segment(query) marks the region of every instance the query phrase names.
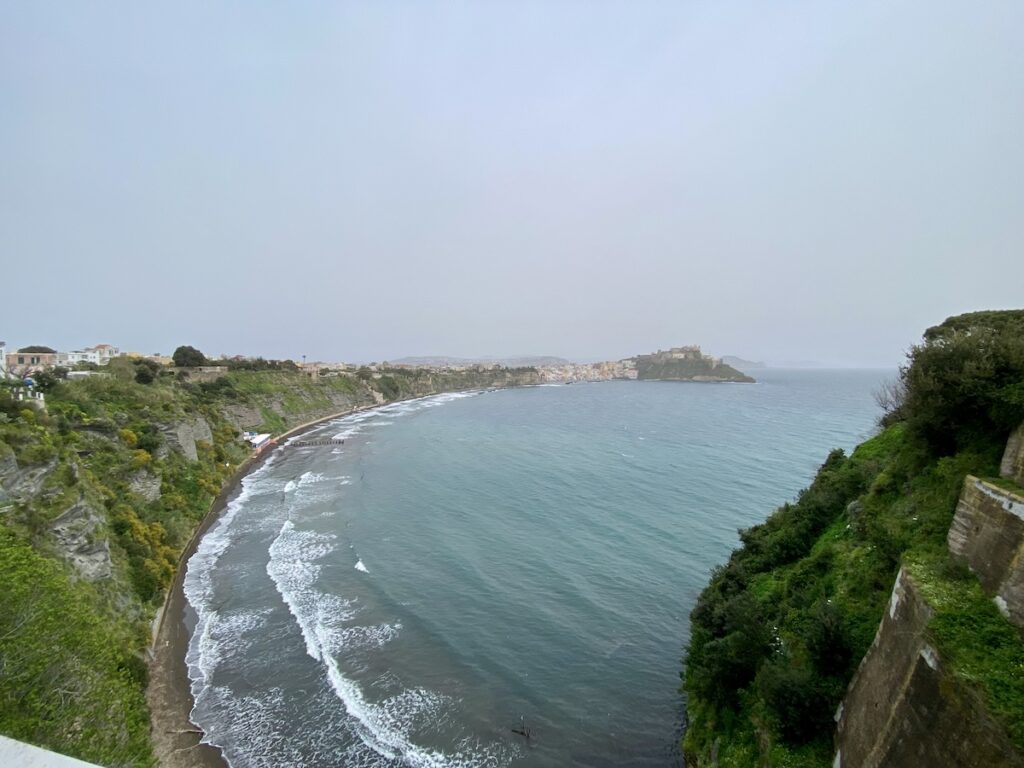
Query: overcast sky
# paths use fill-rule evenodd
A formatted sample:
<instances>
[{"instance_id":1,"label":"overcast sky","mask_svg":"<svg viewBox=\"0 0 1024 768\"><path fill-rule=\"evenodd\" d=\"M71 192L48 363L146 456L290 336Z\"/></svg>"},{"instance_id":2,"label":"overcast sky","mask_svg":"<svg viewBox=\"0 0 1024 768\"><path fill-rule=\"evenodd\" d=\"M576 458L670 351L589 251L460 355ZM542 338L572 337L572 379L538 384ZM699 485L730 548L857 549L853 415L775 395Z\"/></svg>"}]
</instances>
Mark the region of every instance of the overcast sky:
<instances>
[{"instance_id":1,"label":"overcast sky","mask_svg":"<svg viewBox=\"0 0 1024 768\"><path fill-rule=\"evenodd\" d=\"M37 342L64 349L104 342L148 353L190 343L206 352L369 361L423 353L468 356L544 353L583 359L612 359L675 344L699 343L714 354L852 365L894 365L926 327L962 311L1024 305L1024 2L960 2L519 2L45 3L0 1L0 255L4 269L0 338L19 346Z\"/></svg>"}]
</instances>

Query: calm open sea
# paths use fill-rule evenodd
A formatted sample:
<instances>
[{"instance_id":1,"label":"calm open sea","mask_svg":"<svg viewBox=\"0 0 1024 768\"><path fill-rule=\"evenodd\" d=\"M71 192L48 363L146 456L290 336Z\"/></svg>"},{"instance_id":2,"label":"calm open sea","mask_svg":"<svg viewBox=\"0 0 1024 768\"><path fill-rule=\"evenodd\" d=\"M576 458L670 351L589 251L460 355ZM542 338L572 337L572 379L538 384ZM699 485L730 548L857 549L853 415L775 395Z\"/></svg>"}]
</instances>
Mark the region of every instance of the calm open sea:
<instances>
[{"instance_id":1,"label":"calm open sea","mask_svg":"<svg viewBox=\"0 0 1024 768\"><path fill-rule=\"evenodd\" d=\"M190 561L184 589L198 620L188 657L196 703L193 717L234 767L253 766L667 766L675 764L685 704L678 692L681 653L688 634L688 615L710 572L738 543L736 530L758 522L808 484L831 447L851 448L871 433L877 411L870 393L895 371L765 371L756 385L630 382L553 386L442 396L388 406L323 425L314 434L344 438L344 446L284 447L250 477ZM530 741L512 731L527 726Z\"/></svg>"}]
</instances>

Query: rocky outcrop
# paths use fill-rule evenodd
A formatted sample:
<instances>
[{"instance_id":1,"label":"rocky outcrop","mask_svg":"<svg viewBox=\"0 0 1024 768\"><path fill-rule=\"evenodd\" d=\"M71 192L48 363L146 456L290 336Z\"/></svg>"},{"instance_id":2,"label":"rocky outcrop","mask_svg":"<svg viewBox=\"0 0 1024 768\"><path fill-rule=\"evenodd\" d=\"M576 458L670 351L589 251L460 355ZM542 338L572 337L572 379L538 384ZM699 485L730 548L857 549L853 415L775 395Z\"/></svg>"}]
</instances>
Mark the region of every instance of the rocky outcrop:
<instances>
[{"instance_id":1,"label":"rocky outcrop","mask_svg":"<svg viewBox=\"0 0 1024 768\"><path fill-rule=\"evenodd\" d=\"M18 472L18 465L13 452L6 444L0 443L0 504L4 504L11 500L11 495L7 488L12 484Z\"/></svg>"},{"instance_id":2,"label":"rocky outcrop","mask_svg":"<svg viewBox=\"0 0 1024 768\"><path fill-rule=\"evenodd\" d=\"M169 444L181 450L190 461L198 461L196 443L200 441L212 443L213 437L209 424L201 416L188 421L183 421L168 425L164 425L159 429Z\"/></svg>"},{"instance_id":3,"label":"rocky outcrop","mask_svg":"<svg viewBox=\"0 0 1024 768\"><path fill-rule=\"evenodd\" d=\"M1010 435L1001 463L1000 472L1002 477L1013 481L1020 485L1024 485L1024 423Z\"/></svg>"},{"instance_id":4,"label":"rocky outcrop","mask_svg":"<svg viewBox=\"0 0 1024 768\"><path fill-rule=\"evenodd\" d=\"M55 459L45 463L21 468L18 463L14 454L8 446L0 444L0 502L11 500L23 501L36 496L40 494L46 481L58 464Z\"/></svg>"},{"instance_id":5,"label":"rocky outcrop","mask_svg":"<svg viewBox=\"0 0 1024 768\"><path fill-rule=\"evenodd\" d=\"M924 595L904 568L898 574L889 604L874 641L860 665L837 715L837 750L833 768L912 768L947 765L983 768L990 766L1024 767L1024 760L975 696L956 679L928 638L927 625L933 613Z\"/></svg>"},{"instance_id":6,"label":"rocky outcrop","mask_svg":"<svg viewBox=\"0 0 1024 768\"><path fill-rule=\"evenodd\" d=\"M222 407L221 411L225 419L231 423L234 427L240 431L247 431L255 429L264 422L264 416L257 407L250 405L236 404L232 403Z\"/></svg>"},{"instance_id":7,"label":"rocky outcrop","mask_svg":"<svg viewBox=\"0 0 1024 768\"><path fill-rule=\"evenodd\" d=\"M240 431L256 430L267 422L267 415L271 414L280 418L286 428L351 409L357 406L371 402L368 396L357 397L344 393L322 389L317 400L306 402L306 407L300 410L288 408L284 397L280 394L257 395L258 405L237 403L231 403L221 407L221 412L225 419ZM296 392L296 396L301 396L301 390Z\"/></svg>"},{"instance_id":8,"label":"rocky outcrop","mask_svg":"<svg viewBox=\"0 0 1024 768\"><path fill-rule=\"evenodd\" d=\"M128 478L129 486L132 491L148 502L152 502L158 500L161 495L161 478L143 469L137 471Z\"/></svg>"},{"instance_id":9,"label":"rocky outcrop","mask_svg":"<svg viewBox=\"0 0 1024 768\"><path fill-rule=\"evenodd\" d=\"M81 498L52 522L50 526L51 536L58 551L85 580L94 581L110 577L112 571L109 542L102 534L102 517L85 499Z\"/></svg>"},{"instance_id":10,"label":"rocky outcrop","mask_svg":"<svg viewBox=\"0 0 1024 768\"><path fill-rule=\"evenodd\" d=\"M967 476L948 536L948 544L951 555L965 563L976 576L987 594L992 597L1002 612L1017 626L1024 628L1024 495L972 476Z\"/></svg>"}]
</instances>

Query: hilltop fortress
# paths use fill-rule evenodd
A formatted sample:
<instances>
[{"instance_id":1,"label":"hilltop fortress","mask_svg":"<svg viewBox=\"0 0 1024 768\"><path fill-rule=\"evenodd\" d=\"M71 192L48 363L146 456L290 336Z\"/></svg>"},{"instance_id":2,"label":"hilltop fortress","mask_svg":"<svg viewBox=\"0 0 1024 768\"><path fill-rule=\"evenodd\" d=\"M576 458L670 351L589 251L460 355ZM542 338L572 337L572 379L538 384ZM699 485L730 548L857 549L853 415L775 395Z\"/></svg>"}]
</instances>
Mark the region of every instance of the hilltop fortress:
<instances>
[{"instance_id":1,"label":"hilltop fortress","mask_svg":"<svg viewBox=\"0 0 1024 768\"><path fill-rule=\"evenodd\" d=\"M652 354L640 355L634 358L638 379L713 382L755 382L752 378L726 364L719 358L703 355L699 345L674 347L666 351L660 350Z\"/></svg>"},{"instance_id":2,"label":"hilltop fortress","mask_svg":"<svg viewBox=\"0 0 1024 768\"><path fill-rule=\"evenodd\" d=\"M723 364L721 358L703 355L699 345L687 345L689 346L673 347L666 351L660 350L654 353L638 356L634 359L639 362L663 364L678 360L689 361L705 361L713 369Z\"/></svg>"}]
</instances>

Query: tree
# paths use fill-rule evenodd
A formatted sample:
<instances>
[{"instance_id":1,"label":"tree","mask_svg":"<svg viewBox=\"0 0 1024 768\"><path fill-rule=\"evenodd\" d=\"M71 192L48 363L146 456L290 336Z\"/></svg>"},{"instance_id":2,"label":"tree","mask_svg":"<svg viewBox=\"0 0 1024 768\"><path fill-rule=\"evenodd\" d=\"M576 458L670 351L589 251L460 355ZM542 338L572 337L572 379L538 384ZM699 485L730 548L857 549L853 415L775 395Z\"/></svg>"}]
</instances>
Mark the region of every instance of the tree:
<instances>
[{"instance_id":1,"label":"tree","mask_svg":"<svg viewBox=\"0 0 1024 768\"><path fill-rule=\"evenodd\" d=\"M902 411L911 435L921 441L933 456L949 455L972 444L1003 444L1008 434L1024 420L1024 310L971 313L950 318L925 332L925 342L913 348L908 356L909 363L902 370L902 381L905 393Z\"/></svg>"},{"instance_id":2,"label":"tree","mask_svg":"<svg viewBox=\"0 0 1024 768\"><path fill-rule=\"evenodd\" d=\"M196 367L205 365L207 361L202 352L191 346L179 346L174 352L172 356L175 365L179 367Z\"/></svg>"},{"instance_id":3,"label":"tree","mask_svg":"<svg viewBox=\"0 0 1024 768\"><path fill-rule=\"evenodd\" d=\"M67 378L68 369L63 367L55 367L50 370L44 370L36 372L32 377L35 382L35 387L41 391L46 392L50 391L63 379Z\"/></svg>"},{"instance_id":4,"label":"tree","mask_svg":"<svg viewBox=\"0 0 1024 768\"><path fill-rule=\"evenodd\" d=\"M135 376L135 382L142 384L149 384L153 382L156 377L160 367L157 363L151 360L142 359L133 361L136 367Z\"/></svg>"}]
</instances>

